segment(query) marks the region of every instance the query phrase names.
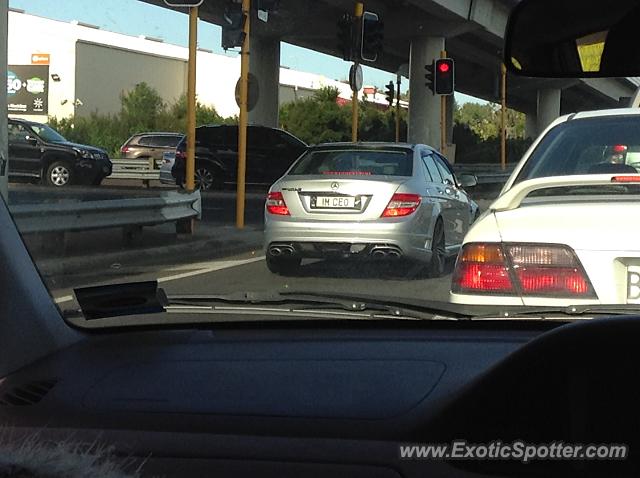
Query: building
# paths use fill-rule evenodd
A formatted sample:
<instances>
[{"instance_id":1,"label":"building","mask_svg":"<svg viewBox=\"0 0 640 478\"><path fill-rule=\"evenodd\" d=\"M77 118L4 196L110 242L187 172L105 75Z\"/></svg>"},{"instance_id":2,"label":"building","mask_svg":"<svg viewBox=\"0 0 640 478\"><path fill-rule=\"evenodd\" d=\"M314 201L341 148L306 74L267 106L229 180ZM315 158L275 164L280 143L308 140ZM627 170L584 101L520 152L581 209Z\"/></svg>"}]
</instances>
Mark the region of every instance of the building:
<instances>
[{"instance_id":1,"label":"building","mask_svg":"<svg viewBox=\"0 0 640 478\"><path fill-rule=\"evenodd\" d=\"M120 111L120 95L144 81L157 90L166 103L172 103L186 92L188 49L148 37L126 35L102 30L95 26L76 21L64 22L32 15L12 8L9 13L8 62L9 66L8 91L9 115L42 121L47 115L62 118L73 116L87 116L92 113L108 114ZM219 114L226 117L239 114L235 99L235 86L240 74L240 59L200 49L197 54L197 97L202 104L215 107ZM297 71L282 67L280 73L280 104L310 96L321 87L337 87L342 102L351 101L351 90L347 84L318 75ZM384 94L367 94L367 100L386 105Z\"/></svg>"}]
</instances>

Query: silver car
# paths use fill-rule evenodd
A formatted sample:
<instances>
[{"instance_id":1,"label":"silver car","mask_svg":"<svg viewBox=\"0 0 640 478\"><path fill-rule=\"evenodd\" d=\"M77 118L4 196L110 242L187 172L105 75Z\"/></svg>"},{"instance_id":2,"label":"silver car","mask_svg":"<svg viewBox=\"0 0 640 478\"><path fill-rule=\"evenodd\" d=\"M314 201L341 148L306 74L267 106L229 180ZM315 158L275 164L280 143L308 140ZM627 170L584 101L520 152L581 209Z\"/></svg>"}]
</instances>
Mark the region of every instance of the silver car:
<instances>
[{"instance_id":1,"label":"silver car","mask_svg":"<svg viewBox=\"0 0 640 478\"><path fill-rule=\"evenodd\" d=\"M268 268L275 273L295 273L304 258L323 259L337 258L344 259L389 260L406 259L424 264L433 276L443 275L447 257L456 255L470 224L478 217L478 206L462 188L476 185L475 175L462 175L458 181L447 160L430 146L395 143L332 143L312 147L295 162L285 175L270 188L265 206L265 251Z\"/></svg>"},{"instance_id":2,"label":"silver car","mask_svg":"<svg viewBox=\"0 0 640 478\"><path fill-rule=\"evenodd\" d=\"M162 184L175 185L176 183L175 179L172 174L172 170L175 160L176 155L175 151L171 152L164 152L159 174L160 174L160 181Z\"/></svg>"}]
</instances>

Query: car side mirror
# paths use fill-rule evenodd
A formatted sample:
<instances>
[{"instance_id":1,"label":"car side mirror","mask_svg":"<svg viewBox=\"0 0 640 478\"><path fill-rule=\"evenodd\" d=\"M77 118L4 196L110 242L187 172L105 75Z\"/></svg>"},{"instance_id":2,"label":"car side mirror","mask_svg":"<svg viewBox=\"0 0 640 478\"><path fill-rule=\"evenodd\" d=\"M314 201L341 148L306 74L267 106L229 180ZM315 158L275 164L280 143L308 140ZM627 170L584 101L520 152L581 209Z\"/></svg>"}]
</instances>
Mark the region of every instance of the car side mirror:
<instances>
[{"instance_id":1,"label":"car side mirror","mask_svg":"<svg viewBox=\"0 0 640 478\"><path fill-rule=\"evenodd\" d=\"M37 146L38 142L38 139L30 136L25 136L25 141L29 144L33 146Z\"/></svg>"},{"instance_id":2,"label":"car side mirror","mask_svg":"<svg viewBox=\"0 0 640 478\"><path fill-rule=\"evenodd\" d=\"M478 183L477 177L473 174L464 173L466 174L461 174L458 179L461 186L465 188L472 187L476 186Z\"/></svg>"}]
</instances>

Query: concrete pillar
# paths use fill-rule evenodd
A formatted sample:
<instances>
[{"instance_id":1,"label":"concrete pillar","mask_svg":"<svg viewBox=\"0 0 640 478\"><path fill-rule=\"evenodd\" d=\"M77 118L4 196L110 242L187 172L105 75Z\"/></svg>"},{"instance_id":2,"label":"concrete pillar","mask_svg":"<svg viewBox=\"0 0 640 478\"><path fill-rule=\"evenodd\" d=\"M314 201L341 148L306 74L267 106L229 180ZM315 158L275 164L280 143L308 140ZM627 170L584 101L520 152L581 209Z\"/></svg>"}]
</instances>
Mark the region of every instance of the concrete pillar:
<instances>
[{"instance_id":1,"label":"concrete pillar","mask_svg":"<svg viewBox=\"0 0 640 478\"><path fill-rule=\"evenodd\" d=\"M279 85L280 63L280 39L252 35L251 39L250 64L250 72L258 78L259 98L254 109L249 112L249 123L272 127L279 127Z\"/></svg>"},{"instance_id":2,"label":"concrete pillar","mask_svg":"<svg viewBox=\"0 0 640 478\"><path fill-rule=\"evenodd\" d=\"M0 89L0 195L8 200L8 164L4 161L8 161L7 130L7 88L3 85ZM0 78L7 79L7 56L8 34L8 0L0 0L0 46L0 74Z\"/></svg>"},{"instance_id":3,"label":"concrete pillar","mask_svg":"<svg viewBox=\"0 0 640 478\"><path fill-rule=\"evenodd\" d=\"M561 90L559 89L540 89L537 94L537 132L538 134L542 133L547 126L560 116Z\"/></svg>"},{"instance_id":4,"label":"concrete pillar","mask_svg":"<svg viewBox=\"0 0 640 478\"><path fill-rule=\"evenodd\" d=\"M525 138L534 139L537 137L537 115L533 113L525 113Z\"/></svg>"},{"instance_id":5,"label":"concrete pillar","mask_svg":"<svg viewBox=\"0 0 640 478\"><path fill-rule=\"evenodd\" d=\"M445 45L444 38L440 37L423 37L414 39L411 43L410 56L410 99L408 133L408 141L412 143L423 143L439 149L440 143L440 97L433 95L430 89L425 86L425 65L431 64L433 60L438 58Z\"/></svg>"}]
</instances>

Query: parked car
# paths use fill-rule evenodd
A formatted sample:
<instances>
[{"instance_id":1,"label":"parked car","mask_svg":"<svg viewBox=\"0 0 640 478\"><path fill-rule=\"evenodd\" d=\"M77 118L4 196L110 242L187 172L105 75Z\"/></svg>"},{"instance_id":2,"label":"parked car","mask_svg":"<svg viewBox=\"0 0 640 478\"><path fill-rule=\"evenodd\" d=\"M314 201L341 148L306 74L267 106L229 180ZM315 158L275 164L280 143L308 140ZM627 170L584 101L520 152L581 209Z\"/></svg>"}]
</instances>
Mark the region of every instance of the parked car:
<instances>
[{"instance_id":1,"label":"parked car","mask_svg":"<svg viewBox=\"0 0 640 478\"><path fill-rule=\"evenodd\" d=\"M62 187L73 184L99 185L103 179L112 173L112 164L106 151L95 147L70 142L48 125L24 120L8 118L8 138L9 176L13 178L24 178L37 179L45 184L57 187Z\"/></svg>"},{"instance_id":2,"label":"parked car","mask_svg":"<svg viewBox=\"0 0 640 478\"><path fill-rule=\"evenodd\" d=\"M424 263L433 276L443 275L446 257L455 256L470 225L478 215L478 206L465 191L463 187L476 185L475 175L464 175L458 180L447 160L430 146L390 143L337 143L312 146L269 191L265 207L265 248L267 266L273 273L293 273L305 258L326 258L378 260L397 260L403 258Z\"/></svg>"},{"instance_id":3,"label":"parked car","mask_svg":"<svg viewBox=\"0 0 640 478\"><path fill-rule=\"evenodd\" d=\"M175 150L173 151L163 153L163 157L162 162L160 168L160 182L163 184L168 184L175 185L176 183L175 179L172 174L172 171L175 160L176 154Z\"/></svg>"},{"instance_id":4,"label":"parked car","mask_svg":"<svg viewBox=\"0 0 640 478\"><path fill-rule=\"evenodd\" d=\"M559 118L537 139L515 169L497 199L466 236L453 276L450 299L454 302L465 304L571 306L582 304L640 304L640 222L636 219L640 214L640 180L638 158L633 152L640 150L640 109L616 109L578 113Z\"/></svg>"},{"instance_id":5,"label":"parked car","mask_svg":"<svg viewBox=\"0 0 640 478\"><path fill-rule=\"evenodd\" d=\"M308 147L304 142L283 130L266 127L249 125L247 136L247 153L246 180L247 184L272 185ZM233 184L237 180L238 127L234 125L217 125L215 126L202 126L196 129L196 155L195 176L196 186L203 190L221 187L225 184ZM178 184L184 184L186 151L186 137L177 146L175 163L173 169L173 176Z\"/></svg>"},{"instance_id":6,"label":"parked car","mask_svg":"<svg viewBox=\"0 0 640 478\"><path fill-rule=\"evenodd\" d=\"M154 159L156 164L163 160L164 152L173 152L185 135L178 133L170 133L154 132L152 133L143 133L135 134L124 143L120 150L123 159Z\"/></svg>"}]
</instances>

